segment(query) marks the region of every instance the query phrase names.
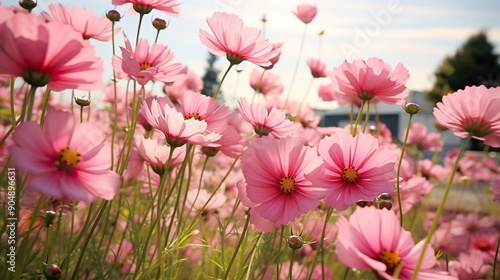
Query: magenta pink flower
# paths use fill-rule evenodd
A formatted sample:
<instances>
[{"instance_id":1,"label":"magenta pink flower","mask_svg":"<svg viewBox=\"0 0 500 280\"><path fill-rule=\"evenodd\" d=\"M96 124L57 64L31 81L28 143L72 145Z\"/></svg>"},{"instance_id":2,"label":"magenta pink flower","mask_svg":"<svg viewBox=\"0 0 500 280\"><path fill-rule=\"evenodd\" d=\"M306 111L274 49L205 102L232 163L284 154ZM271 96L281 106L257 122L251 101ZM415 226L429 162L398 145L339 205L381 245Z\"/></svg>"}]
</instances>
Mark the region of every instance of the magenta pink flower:
<instances>
[{"instance_id":1,"label":"magenta pink flower","mask_svg":"<svg viewBox=\"0 0 500 280\"><path fill-rule=\"evenodd\" d=\"M358 133L354 138L349 132L342 131L326 137L321 140L318 146L318 154L323 157L325 168L324 172L310 174L308 178L317 186L331 190L325 201L329 205L338 210L344 210L350 205L360 200L365 201L372 200L382 193L390 193L395 190L396 170L396 162L397 158L396 154L383 146L379 146L378 140L369 134Z\"/></svg>"},{"instance_id":2,"label":"magenta pink flower","mask_svg":"<svg viewBox=\"0 0 500 280\"><path fill-rule=\"evenodd\" d=\"M481 253L482 256L485 263L492 264L495 258L496 248L497 243L499 235L498 231L491 232L487 232L474 234L471 239L469 250L473 251L475 250Z\"/></svg>"},{"instance_id":3,"label":"magenta pink flower","mask_svg":"<svg viewBox=\"0 0 500 280\"><path fill-rule=\"evenodd\" d=\"M317 14L317 7L316 5L308 4L299 4L293 12L296 17L300 19L303 23L308 24L314 19Z\"/></svg>"},{"instance_id":4,"label":"magenta pink flower","mask_svg":"<svg viewBox=\"0 0 500 280\"><path fill-rule=\"evenodd\" d=\"M177 110L182 113L185 119L204 120L207 124L207 131L220 133L228 124L228 118L231 112L228 106L224 104L219 106L216 100L210 97L197 92L186 91L178 102Z\"/></svg>"},{"instance_id":5,"label":"magenta pink flower","mask_svg":"<svg viewBox=\"0 0 500 280\"><path fill-rule=\"evenodd\" d=\"M357 96L362 100L368 101L374 99L390 104L401 104L407 96L409 92L405 85L409 77L408 70L401 64L397 64L393 71L383 60L377 58L370 58L366 61L359 59L349 63L346 61L337 68L336 66L330 76L340 101L344 95L350 104L353 96Z\"/></svg>"},{"instance_id":6,"label":"magenta pink flower","mask_svg":"<svg viewBox=\"0 0 500 280\"><path fill-rule=\"evenodd\" d=\"M45 123L43 129L33 122L22 123L13 134L14 144L10 149L16 168L30 172L27 187L48 196L63 200L74 200L90 203L100 197L110 201L118 191L120 184L120 177L109 169L111 165L110 150L109 144L103 143L105 134L91 123L82 123L77 125L73 114L63 111L49 111L46 116Z\"/></svg>"},{"instance_id":7,"label":"magenta pink flower","mask_svg":"<svg viewBox=\"0 0 500 280\"><path fill-rule=\"evenodd\" d=\"M185 75L187 71L187 67L179 63L173 63L174 56L173 55L168 47L162 44L153 43L150 50L148 40L140 39L134 52L130 43L125 36L125 48L121 47L122 53L122 69L141 85L145 85L150 81L161 81L166 83L173 82Z\"/></svg>"},{"instance_id":8,"label":"magenta pink flower","mask_svg":"<svg viewBox=\"0 0 500 280\"><path fill-rule=\"evenodd\" d=\"M216 133L203 134L207 127L207 123L203 120L197 120L193 118L185 119L183 115L167 104L162 106L157 100L153 99L149 105L145 100L141 105L141 114L143 114L144 118L150 125L152 127L161 131L165 135L167 143L172 147L179 147L187 143L215 147L220 145L213 142L220 139L220 135Z\"/></svg>"},{"instance_id":9,"label":"magenta pink flower","mask_svg":"<svg viewBox=\"0 0 500 280\"><path fill-rule=\"evenodd\" d=\"M148 14L154 9L161 11L171 16L176 17L180 12L180 7L179 9L180 4L175 0L113 0L112 3L114 5L122 5L130 3L132 4L135 11L141 14Z\"/></svg>"},{"instance_id":10,"label":"magenta pink flower","mask_svg":"<svg viewBox=\"0 0 500 280\"><path fill-rule=\"evenodd\" d=\"M487 88L484 86L475 86L473 87L467 87L463 90L459 90L455 93L446 95L442 98L442 102L439 102L434 109L434 115L439 123L449 129L454 131L455 135L464 139L469 135L477 139L482 141L487 145L494 147L500 147L500 114L497 112L500 107L500 87Z\"/></svg>"},{"instance_id":11,"label":"magenta pink flower","mask_svg":"<svg viewBox=\"0 0 500 280\"><path fill-rule=\"evenodd\" d=\"M21 77L29 84L36 87L46 86L53 91L62 91L66 89L93 90L104 87L102 80L103 67L102 60L96 56L94 47L87 41L82 39L81 35L65 24L58 22L43 23L38 17L30 14L19 13L0 24L0 71L0 75L11 77Z\"/></svg>"},{"instance_id":12,"label":"magenta pink flower","mask_svg":"<svg viewBox=\"0 0 500 280\"><path fill-rule=\"evenodd\" d=\"M290 137L279 139L271 137L256 138L250 142L247 150L241 160L242 171L246 182L246 195L250 201L256 204L251 210L273 223L275 228L286 224L300 214L304 214L320 205L318 201L326 195L327 190L323 188L314 186L304 175L322 166L321 158L316 155L315 149L304 146L302 139Z\"/></svg>"},{"instance_id":13,"label":"magenta pink flower","mask_svg":"<svg viewBox=\"0 0 500 280\"><path fill-rule=\"evenodd\" d=\"M253 104L249 104L243 97L239 101L239 106L242 117L254 127L254 131L260 136L266 136L270 134L277 138L282 138L293 134L300 128L300 124L293 122L286 118L285 114L274 106L269 112L263 105Z\"/></svg>"},{"instance_id":14,"label":"magenta pink flower","mask_svg":"<svg viewBox=\"0 0 500 280\"><path fill-rule=\"evenodd\" d=\"M328 73L327 73L325 64L321 62L321 61L317 59L312 58L307 60L307 63L310 69L311 73L314 78L323 78L328 76Z\"/></svg>"},{"instance_id":15,"label":"magenta pink flower","mask_svg":"<svg viewBox=\"0 0 500 280\"><path fill-rule=\"evenodd\" d=\"M381 210L371 207L357 208L355 212L350 216L349 220L343 216L339 218L336 224L338 231L337 240L335 244L335 251L339 261L350 268L363 269L370 269L374 271L383 278L388 279L394 279L393 275L396 269L401 269L397 279L411 279L420 255L424 245L424 241L415 244L410 233L399 226L399 220L393 211L382 209ZM449 276L447 272L433 269L436 263L434 252L430 246L426 250L417 280L418 279L455 279Z\"/></svg>"},{"instance_id":16,"label":"magenta pink flower","mask_svg":"<svg viewBox=\"0 0 500 280\"><path fill-rule=\"evenodd\" d=\"M235 15L220 12L216 12L212 17L207 18L207 22L214 36L205 31L200 29L199 33L199 37L201 41L209 50L212 54L220 56L225 56L231 64L239 64L243 61L247 60L257 65L265 67L271 66L271 58L275 57L278 50L274 50L268 40L262 40L260 30L253 28L244 26L242 19Z\"/></svg>"},{"instance_id":17,"label":"magenta pink flower","mask_svg":"<svg viewBox=\"0 0 500 280\"><path fill-rule=\"evenodd\" d=\"M273 73L268 70L262 71L256 68L251 71L250 77L250 85L255 91L264 95L273 94L281 94L284 89L283 85L280 83L278 75Z\"/></svg>"},{"instance_id":18,"label":"magenta pink flower","mask_svg":"<svg viewBox=\"0 0 500 280\"><path fill-rule=\"evenodd\" d=\"M77 6L67 7L59 3L53 3L48 6L49 12L44 14L48 21L58 21L71 26L74 30L82 35L84 39L95 39L101 41L107 41L111 40L112 36L117 34L120 30L115 28L115 34L112 33L112 22L104 16L95 16L89 9Z\"/></svg>"}]
</instances>

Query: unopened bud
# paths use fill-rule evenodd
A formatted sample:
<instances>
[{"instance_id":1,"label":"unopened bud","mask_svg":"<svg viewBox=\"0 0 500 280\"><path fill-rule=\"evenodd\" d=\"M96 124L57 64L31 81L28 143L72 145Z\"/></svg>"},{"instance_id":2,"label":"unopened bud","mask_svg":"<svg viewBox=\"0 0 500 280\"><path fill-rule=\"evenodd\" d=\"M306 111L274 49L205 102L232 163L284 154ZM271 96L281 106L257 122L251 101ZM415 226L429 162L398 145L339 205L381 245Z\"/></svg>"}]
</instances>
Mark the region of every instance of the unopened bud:
<instances>
[{"instance_id":1,"label":"unopened bud","mask_svg":"<svg viewBox=\"0 0 500 280\"><path fill-rule=\"evenodd\" d=\"M35 8L37 5L37 1L35 0L19 0L19 5L23 8L31 12L31 10Z\"/></svg>"},{"instance_id":2,"label":"unopened bud","mask_svg":"<svg viewBox=\"0 0 500 280\"><path fill-rule=\"evenodd\" d=\"M121 17L120 13L118 11L114 10L111 10L106 13L106 16L110 21L115 22L120 21Z\"/></svg>"},{"instance_id":3,"label":"unopened bud","mask_svg":"<svg viewBox=\"0 0 500 280\"><path fill-rule=\"evenodd\" d=\"M384 208L389 210L391 209L393 205L393 201L392 197L388 194L386 193L382 193L374 199L374 203L375 207L379 209L383 209Z\"/></svg>"},{"instance_id":4,"label":"unopened bud","mask_svg":"<svg viewBox=\"0 0 500 280\"><path fill-rule=\"evenodd\" d=\"M56 280L60 278L62 273L62 271L60 267L58 265L54 264L49 264L51 265L47 265L44 270L44 274L47 280Z\"/></svg>"},{"instance_id":5,"label":"unopened bud","mask_svg":"<svg viewBox=\"0 0 500 280\"><path fill-rule=\"evenodd\" d=\"M75 96L75 101L77 105L82 106L82 107L89 106L91 102L90 99L84 96L82 96L78 98L76 97Z\"/></svg>"},{"instance_id":6,"label":"unopened bud","mask_svg":"<svg viewBox=\"0 0 500 280\"><path fill-rule=\"evenodd\" d=\"M299 249L304 246L304 242L302 238L303 237L301 237L297 235L291 235L287 241L290 248L296 250L294 249Z\"/></svg>"},{"instance_id":7,"label":"unopened bud","mask_svg":"<svg viewBox=\"0 0 500 280\"><path fill-rule=\"evenodd\" d=\"M411 115L416 114L418 114L421 110L420 106L416 103L410 102L406 102L403 106L403 108L407 113Z\"/></svg>"},{"instance_id":8,"label":"unopened bud","mask_svg":"<svg viewBox=\"0 0 500 280\"><path fill-rule=\"evenodd\" d=\"M56 217L56 212L52 211L47 211L45 212L45 216L44 223L46 227L48 227L53 224Z\"/></svg>"},{"instance_id":9,"label":"unopened bud","mask_svg":"<svg viewBox=\"0 0 500 280\"><path fill-rule=\"evenodd\" d=\"M153 27L157 29L159 31L167 28L168 26L168 24L166 20L162 18L155 18L152 22Z\"/></svg>"}]
</instances>

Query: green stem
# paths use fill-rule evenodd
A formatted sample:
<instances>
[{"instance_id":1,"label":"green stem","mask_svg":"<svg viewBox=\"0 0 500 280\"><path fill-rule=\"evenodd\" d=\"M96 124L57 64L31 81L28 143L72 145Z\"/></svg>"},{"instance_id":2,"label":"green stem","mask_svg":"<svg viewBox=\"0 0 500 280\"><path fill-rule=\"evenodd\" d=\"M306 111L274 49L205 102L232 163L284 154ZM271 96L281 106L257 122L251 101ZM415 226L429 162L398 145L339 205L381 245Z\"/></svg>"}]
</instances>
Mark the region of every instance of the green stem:
<instances>
[{"instance_id":1,"label":"green stem","mask_svg":"<svg viewBox=\"0 0 500 280\"><path fill-rule=\"evenodd\" d=\"M370 113L370 107L371 101L368 101L367 106L367 110L365 115L365 119L362 132L365 133L366 128L369 121Z\"/></svg>"},{"instance_id":2,"label":"green stem","mask_svg":"<svg viewBox=\"0 0 500 280\"><path fill-rule=\"evenodd\" d=\"M320 242L320 247L319 247L321 251L321 263L322 279L324 280L325 278L324 251L325 251L324 244L324 240L326 232L326 228L328 224L328 222L333 212L333 208L329 207L327 211L327 213L323 227Z\"/></svg>"},{"instance_id":3,"label":"green stem","mask_svg":"<svg viewBox=\"0 0 500 280\"><path fill-rule=\"evenodd\" d=\"M225 274L223 278L224 280L228 279L228 276L230 272L231 267L243 242L245 238L245 236L247 232L248 227L250 218L250 212L249 214L250 209L249 207L247 214L246 220L244 226L244 227L239 240L232 257L229 263L227 268L225 268Z\"/></svg>"},{"instance_id":4,"label":"green stem","mask_svg":"<svg viewBox=\"0 0 500 280\"><path fill-rule=\"evenodd\" d=\"M230 63L229 67L228 67L223 76L221 79L220 83L219 83L213 98L216 100L217 100L218 95L220 91L222 84L230 70L233 66L234 65L235 65L234 63Z\"/></svg>"},{"instance_id":5,"label":"green stem","mask_svg":"<svg viewBox=\"0 0 500 280\"><path fill-rule=\"evenodd\" d=\"M31 120L33 112L34 103L36 90L37 90L37 87L33 86L30 89L30 90L27 97L29 98L26 110L27 117L26 120L29 121Z\"/></svg>"},{"instance_id":6,"label":"green stem","mask_svg":"<svg viewBox=\"0 0 500 280\"><path fill-rule=\"evenodd\" d=\"M400 177L401 167L405 151L411 125L413 114L410 114L408 120L407 127L404 139L402 145L401 152L398 165L396 177L396 184L398 203L400 218L400 226L403 227L403 212L401 200L400 180L401 178Z\"/></svg>"},{"instance_id":7,"label":"green stem","mask_svg":"<svg viewBox=\"0 0 500 280\"><path fill-rule=\"evenodd\" d=\"M48 105L51 92L52 91L48 88L47 88L44 94L42 104L42 109L40 121L40 124L43 128L45 117L45 116Z\"/></svg>"},{"instance_id":8,"label":"green stem","mask_svg":"<svg viewBox=\"0 0 500 280\"><path fill-rule=\"evenodd\" d=\"M367 101L363 100L359 110L358 113L355 124L354 125L352 128L352 136L354 137L356 134L357 128L361 120L363 111L364 110L365 102Z\"/></svg>"},{"instance_id":9,"label":"green stem","mask_svg":"<svg viewBox=\"0 0 500 280\"><path fill-rule=\"evenodd\" d=\"M135 46L137 46L139 38L140 32L141 27L144 14L142 13L140 13L139 16L139 21L138 26L136 39L135 44Z\"/></svg>"},{"instance_id":10,"label":"green stem","mask_svg":"<svg viewBox=\"0 0 500 280\"><path fill-rule=\"evenodd\" d=\"M469 134L465 139L462 144L453 167L449 181L447 185L441 201L439 205L434 218L431 226L427 235L416 267L413 275L412 280L416 280L418 275L419 270L422 264L425 253L432 237L434 233L437 228L439 219L444 209L445 204L447 200L447 197L452 186L454 177L458 168L459 160L460 162L461 157L465 150L465 148L469 141L473 136Z\"/></svg>"},{"instance_id":11,"label":"green stem","mask_svg":"<svg viewBox=\"0 0 500 280\"><path fill-rule=\"evenodd\" d=\"M296 76L301 59L301 55L302 55L306 35L307 27L309 25L305 24L302 36L301 43L299 48L299 52L295 66L293 74L291 80L288 90L287 95L285 99L285 103L284 107L286 107L289 97L290 99L290 94L292 90Z\"/></svg>"}]
</instances>

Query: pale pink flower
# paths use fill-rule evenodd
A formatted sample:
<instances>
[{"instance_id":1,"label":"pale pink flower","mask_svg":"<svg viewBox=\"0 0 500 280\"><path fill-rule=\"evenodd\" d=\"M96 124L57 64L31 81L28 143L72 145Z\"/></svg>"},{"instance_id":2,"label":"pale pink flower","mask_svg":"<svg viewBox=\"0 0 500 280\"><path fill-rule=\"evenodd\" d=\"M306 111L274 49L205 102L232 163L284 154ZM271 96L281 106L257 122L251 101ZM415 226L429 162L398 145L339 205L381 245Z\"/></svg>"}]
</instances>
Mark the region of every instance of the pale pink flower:
<instances>
[{"instance_id":1,"label":"pale pink flower","mask_svg":"<svg viewBox=\"0 0 500 280\"><path fill-rule=\"evenodd\" d=\"M148 131L152 129L153 128L146 118L146 116L145 112L142 108L151 108L152 102L154 100L156 100L161 108L163 108L166 106L173 108L175 107L168 96L148 96L142 101L146 103L145 107L141 106L141 110L139 110L137 123L141 125Z\"/></svg>"},{"instance_id":2,"label":"pale pink flower","mask_svg":"<svg viewBox=\"0 0 500 280\"><path fill-rule=\"evenodd\" d=\"M492 266L488 264L485 264L482 255L477 251L473 251L469 253L471 254L460 253L457 260L451 261L449 263L449 270L451 275L458 277L459 280L466 280L484 278L489 271L491 271Z\"/></svg>"},{"instance_id":3,"label":"pale pink flower","mask_svg":"<svg viewBox=\"0 0 500 280\"><path fill-rule=\"evenodd\" d=\"M408 180L401 182L400 187L400 192L402 207L402 211L404 215L414 207L417 204L423 199L424 195L428 194L432 190L433 186L426 178L418 176L414 176ZM398 210L399 208L397 195L397 191L393 191L390 195L392 196L394 202L392 210Z\"/></svg>"},{"instance_id":4,"label":"pale pink flower","mask_svg":"<svg viewBox=\"0 0 500 280\"><path fill-rule=\"evenodd\" d=\"M347 100L350 104L353 97L358 97L362 100L368 101L374 99L390 104L402 104L410 91L405 85L409 78L409 72L402 64L398 63L393 70L382 60L378 58L370 58L366 61L359 59L350 63L346 61L341 65L337 67L330 73L330 77L337 93L337 99L342 99Z\"/></svg>"},{"instance_id":5,"label":"pale pink flower","mask_svg":"<svg viewBox=\"0 0 500 280\"><path fill-rule=\"evenodd\" d=\"M213 142L220 139L220 135L216 133L203 134L207 127L207 123L203 120L198 120L191 118L185 119L183 115L167 104L162 106L157 100L153 99L149 105L145 100L141 105L141 112L150 126L162 132L165 136L168 144L172 147L179 147L187 143L215 147L220 145Z\"/></svg>"},{"instance_id":6,"label":"pale pink flower","mask_svg":"<svg viewBox=\"0 0 500 280\"><path fill-rule=\"evenodd\" d=\"M272 48L272 55L270 59L271 65L263 68L267 69L272 69L277 62L279 61L281 54L281 50L284 43L283 42L279 42L277 43L273 43L271 44Z\"/></svg>"},{"instance_id":7,"label":"pale pink flower","mask_svg":"<svg viewBox=\"0 0 500 280\"><path fill-rule=\"evenodd\" d=\"M265 99L265 105L269 110L273 107L280 109L285 112L287 116L291 121L299 123L305 128L313 128L317 126L320 122L320 118L318 114L307 104L303 104L300 102L293 100L289 100L287 101L280 96L282 95L267 95Z\"/></svg>"},{"instance_id":8,"label":"pale pink flower","mask_svg":"<svg viewBox=\"0 0 500 280\"><path fill-rule=\"evenodd\" d=\"M379 146L378 140L371 135L361 133L353 137L350 133L342 131L326 137L321 140L318 146L318 154L323 157L325 167L324 171L311 174L307 178L313 182L316 186L323 187L330 190L325 202L329 205L338 210L345 210L350 205L360 200L367 201L372 200L382 193L392 193L395 189L396 171L396 167L397 156L384 146Z\"/></svg>"},{"instance_id":9,"label":"pale pink flower","mask_svg":"<svg viewBox=\"0 0 500 280\"><path fill-rule=\"evenodd\" d=\"M125 36L125 48L121 47L122 55L122 61L121 68L141 85L145 85L150 81L161 81L167 83L175 81L185 75L187 71L187 67L179 63L173 63L174 56L168 47L162 44L153 43L150 48L147 40L139 39L135 51L133 50L131 44Z\"/></svg>"},{"instance_id":10,"label":"pale pink flower","mask_svg":"<svg viewBox=\"0 0 500 280\"><path fill-rule=\"evenodd\" d=\"M52 110L47 113L43 129L33 122L22 123L12 135L15 144L9 148L13 157L15 165L19 170L28 171L30 175L26 186L45 195L60 199L81 201L89 203L94 201L99 197L110 201L118 191L120 184L120 176L110 170L110 145L103 142L105 134L91 123L81 123L77 125L74 115L68 112Z\"/></svg>"},{"instance_id":11,"label":"pale pink flower","mask_svg":"<svg viewBox=\"0 0 500 280\"><path fill-rule=\"evenodd\" d=\"M220 151L227 156L232 158L236 158L241 155L244 149L243 146L243 137L236 129L233 125L227 125L225 128L217 132L220 134L221 138L215 141L215 143L221 145L216 147L202 147L202 152L206 155L210 156L214 156L219 151Z\"/></svg>"},{"instance_id":12,"label":"pale pink flower","mask_svg":"<svg viewBox=\"0 0 500 280\"><path fill-rule=\"evenodd\" d=\"M41 87L45 86L54 91L62 91L66 89L76 89L88 91L104 87L102 80L103 67L102 60L96 56L94 47L70 27L60 22L43 22L38 18L30 14L19 13L0 24L0 71L0 75L11 77L22 77L30 86Z\"/></svg>"},{"instance_id":13,"label":"pale pink flower","mask_svg":"<svg viewBox=\"0 0 500 280\"><path fill-rule=\"evenodd\" d=\"M161 11L171 16L176 17L180 12L180 7L179 9L180 4L175 0L113 0L112 3L114 5L123 5L129 3L133 4L133 7L135 11L141 14L148 14L154 9Z\"/></svg>"},{"instance_id":14,"label":"pale pink flower","mask_svg":"<svg viewBox=\"0 0 500 280\"><path fill-rule=\"evenodd\" d=\"M317 13L317 7L316 5L308 4L299 4L293 12L296 17L300 19L303 23L308 24L316 17Z\"/></svg>"},{"instance_id":15,"label":"pale pink flower","mask_svg":"<svg viewBox=\"0 0 500 280\"><path fill-rule=\"evenodd\" d=\"M486 216L480 219L476 213L472 212L467 214L458 214L452 222L451 220L451 226L450 233L454 235L459 236L467 240L469 239L471 235L492 232L496 231L495 224L495 219L492 217Z\"/></svg>"},{"instance_id":16,"label":"pale pink flower","mask_svg":"<svg viewBox=\"0 0 500 280\"><path fill-rule=\"evenodd\" d=\"M444 95L441 102L437 103L434 109L434 115L439 123L443 126L453 131L455 135L462 138L466 138L469 134L474 138L482 141L487 145L494 147L500 147L500 114L497 112L500 107L500 87L495 87L487 88L484 86L474 86L472 87L467 87L463 90L458 90L456 93Z\"/></svg>"},{"instance_id":17,"label":"pale pink flower","mask_svg":"<svg viewBox=\"0 0 500 280\"><path fill-rule=\"evenodd\" d=\"M336 224L338 231L337 240L335 244L335 251L339 261L350 268L363 269L371 269L384 279L394 279L393 274L396 269L400 269L398 280L412 279L415 268L424 245L424 241L415 244L410 233L399 226L399 219L394 212L384 209L378 209L371 207L357 208L355 212L350 216L349 220L343 216L339 218ZM436 262L432 248L428 245L419 272L418 279L456 279L449 276L447 272L434 269Z\"/></svg>"},{"instance_id":18,"label":"pale pink flower","mask_svg":"<svg viewBox=\"0 0 500 280\"><path fill-rule=\"evenodd\" d=\"M173 82L165 84L163 89L164 93L174 100L179 100L186 91L200 92L203 88L203 80L194 72L190 69L188 69L186 75L185 75Z\"/></svg>"},{"instance_id":19,"label":"pale pink flower","mask_svg":"<svg viewBox=\"0 0 500 280\"><path fill-rule=\"evenodd\" d=\"M162 144L156 139L147 139L140 135L136 134L134 138L137 151L141 158L149 164L154 172L161 176L163 176L166 168L168 167L168 170L172 170L176 166L180 165L184 160L185 150L184 146L177 148L173 150L172 155L169 166L167 165L171 149L168 145Z\"/></svg>"},{"instance_id":20,"label":"pale pink flower","mask_svg":"<svg viewBox=\"0 0 500 280\"><path fill-rule=\"evenodd\" d=\"M269 112L263 105L255 104L248 104L245 98L240 98L239 102L239 106L242 117L254 127L254 131L260 136L266 136L270 134L277 138L282 138L293 134L299 129L300 125L289 120L282 111L274 107Z\"/></svg>"},{"instance_id":21,"label":"pale pink flower","mask_svg":"<svg viewBox=\"0 0 500 280\"><path fill-rule=\"evenodd\" d=\"M255 91L264 95L275 94L280 94L283 92L284 88L282 84L279 80L279 75L278 75L267 70L263 71L256 68L251 71L250 77L250 85Z\"/></svg>"},{"instance_id":22,"label":"pale pink flower","mask_svg":"<svg viewBox=\"0 0 500 280\"><path fill-rule=\"evenodd\" d=\"M417 170L420 175L428 179L429 180L435 180L438 182L443 182L449 174L450 170L445 169L442 165L436 164L435 164L429 159L425 159L417 162Z\"/></svg>"},{"instance_id":23,"label":"pale pink flower","mask_svg":"<svg viewBox=\"0 0 500 280\"><path fill-rule=\"evenodd\" d=\"M76 6L70 7L65 6L59 3L51 3L48 8L48 13L43 13L44 17L49 21L58 21L70 26L77 32L81 34L84 39L95 39L101 41L108 41L121 30L119 29L115 29L115 35L112 31L112 22L104 16L95 16L92 11L86 8Z\"/></svg>"},{"instance_id":24,"label":"pale pink flower","mask_svg":"<svg viewBox=\"0 0 500 280\"><path fill-rule=\"evenodd\" d=\"M433 132L428 132L427 128L424 124L417 122L413 122L411 125L407 141L407 144L413 144L417 146L421 150L426 150L434 152L436 151L438 152L442 150L444 143L439 133Z\"/></svg>"},{"instance_id":25,"label":"pale pink flower","mask_svg":"<svg viewBox=\"0 0 500 280\"><path fill-rule=\"evenodd\" d=\"M307 63L310 69L311 73L314 78L323 78L328 76L328 74L326 70L326 65L319 60L317 59L312 58L307 60Z\"/></svg>"},{"instance_id":26,"label":"pale pink flower","mask_svg":"<svg viewBox=\"0 0 500 280\"><path fill-rule=\"evenodd\" d=\"M251 216L256 213L273 223L275 228L286 224L294 219L300 214L304 214L318 206L320 200L327 194L327 190L313 185L304 175L322 166L321 159L313 148L304 146L303 141L299 138L289 137L278 139L269 136L254 139L250 142L246 152L241 159L241 166L246 184L245 193L249 200L256 205L250 210Z\"/></svg>"},{"instance_id":27,"label":"pale pink flower","mask_svg":"<svg viewBox=\"0 0 500 280\"><path fill-rule=\"evenodd\" d=\"M224 129L228 124L228 117L231 112L228 106L224 104L219 106L216 100L210 97L197 92L186 91L178 101L178 106L175 108L187 119L203 120L208 124L206 129L209 133L214 131L218 133Z\"/></svg>"},{"instance_id":28,"label":"pale pink flower","mask_svg":"<svg viewBox=\"0 0 500 280\"><path fill-rule=\"evenodd\" d=\"M318 95L322 100L323 101L335 101L335 91L333 86L332 83L327 83L329 84L323 84L319 86L318 91Z\"/></svg>"},{"instance_id":29,"label":"pale pink flower","mask_svg":"<svg viewBox=\"0 0 500 280\"><path fill-rule=\"evenodd\" d=\"M199 34L199 38L203 44L207 47L212 54L219 56L225 56L231 64L239 64L243 61L247 60L259 66L267 67L272 65L270 61L276 54L279 50L274 50L268 40L264 41L261 37L261 33L259 29L244 26L242 20L238 16L221 12L217 12L211 17L207 18L207 22L214 36L205 31L200 29Z\"/></svg>"}]
</instances>

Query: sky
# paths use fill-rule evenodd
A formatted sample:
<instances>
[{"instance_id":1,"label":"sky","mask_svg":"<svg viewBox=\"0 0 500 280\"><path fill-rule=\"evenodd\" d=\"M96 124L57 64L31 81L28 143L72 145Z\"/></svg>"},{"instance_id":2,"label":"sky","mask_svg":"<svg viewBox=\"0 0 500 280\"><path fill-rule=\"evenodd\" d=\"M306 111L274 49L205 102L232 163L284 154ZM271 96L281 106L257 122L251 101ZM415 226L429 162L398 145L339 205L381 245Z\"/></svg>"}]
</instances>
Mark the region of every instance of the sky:
<instances>
[{"instance_id":1,"label":"sky","mask_svg":"<svg viewBox=\"0 0 500 280\"><path fill-rule=\"evenodd\" d=\"M279 76L285 88L284 95L296 100L301 100L306 96L311 106L322 109L335 108L335 104L331 102L321 102L317 96L318 85L329 83L329 78L315 79L309 89L312 78L306 63L307 58L318 58L331 70L345 61L378 57L394 68L400 62L410 71L410 78L406 85L412 90L420 91L431 88L433 81L433 73L444 58L452 54L472 35L482 29L486 30L489 39L495 46L495 52L500 54L500 0L467 1L463 0L361 0L343 1L321 0L281 1L275 0L179 0L181 11L178 17L170 17L155 10L145 16L140 36L153 42L156 31L150 23L154 17L162 17L170 21L169 27L160 33L158 42L167 45L174 53L176 62L184 63L201 77L207 65L208 50L198 39L199 29L209 30L205 20L217 10L236 14L241 17L246 25L262 29L263 36L271 42L284 42L280 60L272 71ZM135 38L139 15L127 14L130 5L114 7L109 0L63 1L38 0L39 5L33 12L44 11L50 3L58 2L70 6L82 6L90 9L98 16L111 9L117 9L124 17L117 25L130 38ZM251 98L253 91L249 86L249 74L256 66L244 61L240 66L241 74L233 67L222 88L229 106L234 106L240 96ZM318 13L315 19L306 27L292 12L298 4L317 4ZM110 73L111 44L94 41L98 55L106 62L106 76ZM216 65L222 74L230 63L222 56ZM0 0L1 5L18 5L16 0ZM291 81L300 52L300 58L295 81ZM301 53L299 48L305 30L305 43ZM123 37L121 33L117 39L118 45L123 45ZM317 35L324 30L324 36ZM264 16L267 22L261 21Z\"/></svg>"}]
</instances>

